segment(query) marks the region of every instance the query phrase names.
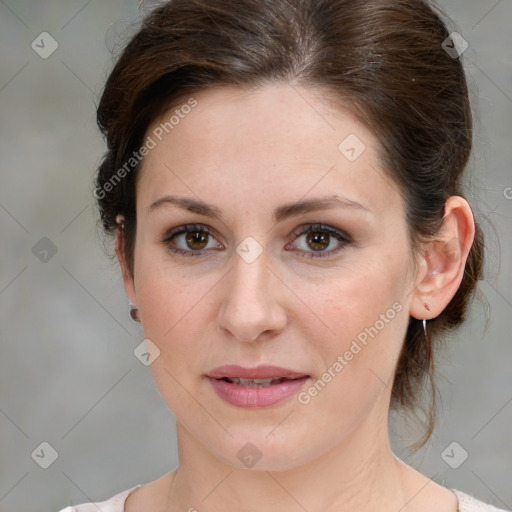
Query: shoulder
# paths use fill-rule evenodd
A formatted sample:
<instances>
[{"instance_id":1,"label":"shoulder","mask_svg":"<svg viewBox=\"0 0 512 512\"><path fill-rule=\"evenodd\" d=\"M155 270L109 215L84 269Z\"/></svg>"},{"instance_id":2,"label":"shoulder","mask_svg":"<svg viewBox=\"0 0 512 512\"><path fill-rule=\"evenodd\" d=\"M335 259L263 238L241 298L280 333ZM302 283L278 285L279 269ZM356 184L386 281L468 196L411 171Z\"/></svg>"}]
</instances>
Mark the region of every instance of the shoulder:
<instances>
[{"instance_id":1,"label":"shoulder","mask_svg":"<svg viewBox=\"0 0 512 512\"><path fill-rule=\"evenodd\" d=\"M99 509L103 512L124 512L125 501L131 492L140 487L140 484L131 488L121 492L110 498L104 501L91 503L85 503L73 506L69 506L59 511L60 512L98 512Z\"/></svg>"},{"instance_id":2,"label":"shoulder","mask_svg":"<svg viewBox=\"0 0 512 512\"><path fill-rule=\"evenodd\" d=\"M457 497L459 504L459 512L510 512L503 509L496 508L492 505L486 504L467 494L461 491L455 489L451 489Z\"/></svg>"},{"instance_id":3,"label":"shoulder","mask_svg":"<svg viewBox=\"0 0 512 512\"><path fill-rule=\"evenodd\" d=\"M111 498L104 501L70 506L59 511L60 512L125 512L150 510L153 512L162 510L166 510L167 503L170 487L173 481L176 470L174 470L153 481L142 485L140 484L117 494Z\"/></svg>"}]
</instances>

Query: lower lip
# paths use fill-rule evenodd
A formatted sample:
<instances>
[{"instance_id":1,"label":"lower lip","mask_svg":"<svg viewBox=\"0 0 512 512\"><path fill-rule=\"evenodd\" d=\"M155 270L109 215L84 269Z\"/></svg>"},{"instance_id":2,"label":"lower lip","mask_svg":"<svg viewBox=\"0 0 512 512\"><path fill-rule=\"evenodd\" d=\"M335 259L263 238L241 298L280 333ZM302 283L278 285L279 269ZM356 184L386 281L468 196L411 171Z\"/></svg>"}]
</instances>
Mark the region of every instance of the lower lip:
<instances>
[{"instance_id":1,"label":"lower lip","mask_svg":"<svg viewBox=\"0 0 512 512\"><path fill-rule=\"evenodd\" d=\"M280 383L268 386L256 387L247 387L208 377L213 388L219 397L232 405L245 408L259 408L268 407L278 403L298 393L309 379L309 377L305 377L297 379L284 381Z\"/></svg>"}]
</instances>

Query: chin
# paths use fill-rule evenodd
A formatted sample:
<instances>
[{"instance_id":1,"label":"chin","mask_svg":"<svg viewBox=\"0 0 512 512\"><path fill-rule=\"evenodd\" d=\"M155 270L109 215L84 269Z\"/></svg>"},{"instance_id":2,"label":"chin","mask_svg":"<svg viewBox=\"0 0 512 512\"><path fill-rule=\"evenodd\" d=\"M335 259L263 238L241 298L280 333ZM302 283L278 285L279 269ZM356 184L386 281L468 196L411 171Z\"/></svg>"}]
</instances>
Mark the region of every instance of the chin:
<instances>
[{"instance_id":1,"label":"chin","mask_svg":"<svg viewBox=\"0 0 512 512\"><path fill-rule=\"evenodd\" d=\"M303 450L297 450L297 446L304 446L304 439L296 439L290 435L272 438L266 437L271 429L265 428L263 432L248 431L238 433L224 443L218 441L210 441L210 450L213 455L236 469L246 469L252 471L285 471L294 469L309 462L315 455ZM309 436L310 440L315 436Z\"/></svg>"}]
</instances>

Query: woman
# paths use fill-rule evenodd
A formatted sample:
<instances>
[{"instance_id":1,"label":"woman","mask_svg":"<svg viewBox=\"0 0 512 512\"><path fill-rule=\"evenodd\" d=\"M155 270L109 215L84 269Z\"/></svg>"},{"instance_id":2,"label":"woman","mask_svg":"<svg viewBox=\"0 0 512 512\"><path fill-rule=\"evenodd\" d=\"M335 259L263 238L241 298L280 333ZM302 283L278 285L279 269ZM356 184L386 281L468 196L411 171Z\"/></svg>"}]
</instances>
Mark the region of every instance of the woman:
<instances>
[{"instance_id":1,"label":"woman","mask_svg":"<svg viewBox=\"0 0 512 512\"><path fill-rule=\"evenodd\" d=\"M107 82L98 110L98 123L109 146L99 171L95 190L105 231L116 234L115 245L133 318L142 324L147 347L144 353L163 398L177 420L179 467L157 480L125 491L104 502L64 509L140 512L211 511L323 511L438 512L497 511L463 492L438 485L397 458L390 449L387 426L389 410L412 410L421 404L422 389L429 383L431 404L423 444L431 434L435 420L434 350L442 335L461 323L483 268L483 239L467 200L461 194L461 178L472 147L472 119L465 78L456 43L432 4L419 0L174 0L154 10L123 52Z\"/></svg>"}]
</instances>

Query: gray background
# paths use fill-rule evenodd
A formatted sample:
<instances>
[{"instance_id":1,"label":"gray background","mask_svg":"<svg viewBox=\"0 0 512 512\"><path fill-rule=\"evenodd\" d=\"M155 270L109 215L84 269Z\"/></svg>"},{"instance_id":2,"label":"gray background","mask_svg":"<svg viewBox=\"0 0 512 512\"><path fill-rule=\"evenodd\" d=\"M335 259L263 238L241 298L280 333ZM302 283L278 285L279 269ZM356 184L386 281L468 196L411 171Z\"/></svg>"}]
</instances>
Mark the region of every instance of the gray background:
<instances>
[{"instance_id":1,"label":"gray background","mask_svg":"<svg viewBox=\"0 0 512 512\"><path fill-rule=\"evenodd\" d=\"M92 190L93 175L105 148L95 126L95 105L112 64L111 51L128 36L123 29L140 15L137 0L5 0L0 3L0 223L2 246L0 269L0 511L58 510L66 505L107 498L131 486L153 480L177 465L174 418L158 394L150 373L132 354L142 339L142 330L128 317L128 304L117 267L107 260L96 223ZM446 0L441 3L457 24L453 26L470 44L464 55L474 103L476 127L475 150L471 163L471 203L488 239L487 268L481 291L490 306L476 302L469 323L452 339L448 340L440 364L443 405L438 429L426 448L406 460L435 481L463 490L502 508L512 508L512 421L511 334L512 298L511 237L512 197L512 115L511 0ZM42 59L30 46L43 31L49 32L60 46L48 59ZM466 462L453 470L440 455L455 440L470 454ZM58 452L58 459L47 469L42 469L30 455L45 440ZM414 440L415 426L392 433L397 454L407 457L403 444ZM45 263L32 247L50 248L46 236L58 251ZM460 458L462 451L456 446L453 458Z\"/></svg>"}]
</instances>

